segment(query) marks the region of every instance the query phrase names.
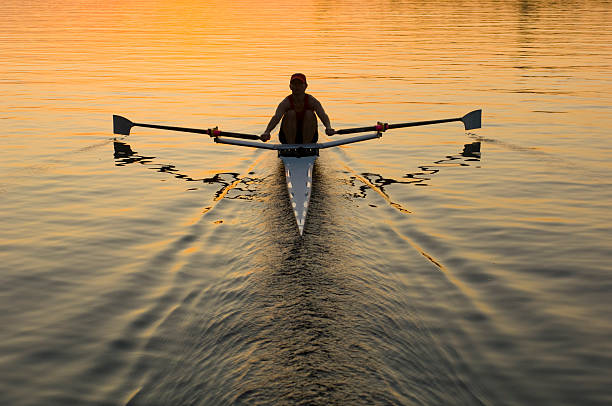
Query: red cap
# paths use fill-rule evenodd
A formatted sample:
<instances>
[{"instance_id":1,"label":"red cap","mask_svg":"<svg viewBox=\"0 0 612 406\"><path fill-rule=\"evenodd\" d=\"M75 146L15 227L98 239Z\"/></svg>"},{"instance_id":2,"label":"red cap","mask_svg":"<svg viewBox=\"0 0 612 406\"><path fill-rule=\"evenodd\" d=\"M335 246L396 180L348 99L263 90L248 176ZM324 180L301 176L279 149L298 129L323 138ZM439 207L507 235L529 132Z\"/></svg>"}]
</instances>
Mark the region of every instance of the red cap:
<instances>
[{"instance_id":1,"label":"red cap","mask_svg":"<svg viewBox=\"0 0 612 406\"><path fill-rule=\"evenodd\" d=\"M306 78L304 74L300 73L294 73L291 77L290 81L296 80L294 79L300 80L304 83L307 84Z\"/></svg>"}]
</instances>

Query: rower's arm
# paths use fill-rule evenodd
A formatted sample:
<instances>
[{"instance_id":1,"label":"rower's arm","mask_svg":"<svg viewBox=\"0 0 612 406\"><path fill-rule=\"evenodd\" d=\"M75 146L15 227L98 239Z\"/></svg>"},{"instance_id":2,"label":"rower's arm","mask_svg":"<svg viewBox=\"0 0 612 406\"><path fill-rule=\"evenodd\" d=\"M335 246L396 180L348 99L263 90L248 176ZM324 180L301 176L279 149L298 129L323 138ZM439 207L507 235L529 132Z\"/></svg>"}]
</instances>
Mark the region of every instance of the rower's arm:
<instances>
[{"instance_id":1,"label":"rower's arm","mask_svg":"<svg viewBox=\"0 0 612 406\"><path fill-rule=\"evenodd\" d=\"M319 101L313 97L314 103L314 108L317 115L325 127L326 129L326 134L329 135L333 135L335 132L332 127L330 121L330 120L324 109Z\"/></svg>"},{"instance_id":2,"label":"rower's arm","mask_svg":"<svg viewBox=\"0 0 612 406\"><path fill-rule=\"evenodd\" d=\"M290 106L289 101L285 98L278 106L275 113L270 120L265 130L264 134L269 134L278 124Z\"/></svg>"}]
</instances>

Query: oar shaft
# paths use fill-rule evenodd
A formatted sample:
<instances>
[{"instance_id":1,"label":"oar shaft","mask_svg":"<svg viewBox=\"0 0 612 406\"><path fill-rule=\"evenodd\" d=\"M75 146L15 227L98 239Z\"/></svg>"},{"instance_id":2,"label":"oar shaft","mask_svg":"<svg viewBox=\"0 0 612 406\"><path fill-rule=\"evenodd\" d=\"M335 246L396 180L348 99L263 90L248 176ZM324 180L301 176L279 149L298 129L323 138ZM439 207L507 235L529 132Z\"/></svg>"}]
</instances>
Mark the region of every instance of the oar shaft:
<instances>
[{"instance_id":1,"label":"oar shaft","mask_svg":"<svg viewBox=\"0 0 612 406\"><path fill-rule=\"evenodd\" d=\"M401 128L427 125L451 122L459 121L463 121L467 128L465 129L480 128L480 110L467 114L466 116L459 118L455 118L432 120L412 122L392 124L387 124L379 123L375 126L360 127L336 130L336 134L348 134L361 132L380 131L385 131L389 129ZM466 121L469 117L471 120Z\"/></svg>"},{"instance_id":2,"label":"oar shaft","mask_svg":"<svg viewBox=\"0 0 612 406\"><path fill-rule=\"evenodd\" d=\"M150 124L140 123L133 123L133 126L143 127L150 128L166 130L186 132L204 134L208 134L208 129L201 129L189 128L170 126Z\"/></svg>"},{"instance_id":3,"label":"oar shaft","mask_svg":"<svg viewBox=\"0 0 612 406\"><path fill-rule=\"evenodd\" d=\"M236 138L248 139L255 140L259 140L260 136L252 134L247 134L207 129L201 129L180 127L160 125L140 123L133 123L133 126L145 127L150 128L166 130L186 132L192 133L205 134L213 136L222 136Z\"/></svg>"},{"instance_id":4,"label":"oar shaft","mask_svg":"<svg viewBox=\"0 0 612 406\"><path fill-rule=\"evenodd\" d=\"M458 121L462 121L462 118L452 118L448 119L443 119L433 120L414 122L405 123L391 124L388 125L388 129L401 128L428 125L442 123Z\"/></svg>"}]
</instances>

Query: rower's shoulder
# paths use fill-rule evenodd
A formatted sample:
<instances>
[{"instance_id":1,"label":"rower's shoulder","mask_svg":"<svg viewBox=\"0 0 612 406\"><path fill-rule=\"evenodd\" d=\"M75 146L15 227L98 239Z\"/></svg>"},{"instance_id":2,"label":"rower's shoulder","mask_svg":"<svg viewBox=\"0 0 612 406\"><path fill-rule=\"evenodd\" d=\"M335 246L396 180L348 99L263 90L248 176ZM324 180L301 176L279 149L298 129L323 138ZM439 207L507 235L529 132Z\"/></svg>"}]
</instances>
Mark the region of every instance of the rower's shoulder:
<instances>
[{"instance_id":1,"label":"rower's shoulder","mask_svg":"<svg viewBox=\"0 0 612 406\"><path fill-rule=\"evenodd\" d=\"M306 98L307 96L311 102L315 104L320 104L320 103L314 96L310 94L306 94Z\"/></svg>"},{"instance_id":2,"label":"rower's shoulder","mask_svg":"<svg viewBox=\"0 0 612 406\"><path fill-rule=\"evenodd\" d=\"M312 107L317 110L321 108L322 108L322 104L320 103L318 99L317 99L313 96L309 94L306 95L309 97L309 102Z\"/></svg>"},{"instance_id":3,"label":"rower's shoulder","mask_svg":"<svg viewBox=\"0 0 612 406\"><path fill-rule=\"evenodd\" d=\"M283 109L281 110L286 110L290 107L291 103L289 98L291 97L289 96L287 96L279 103L278 108Z\"/></svg>"}]
</instances>

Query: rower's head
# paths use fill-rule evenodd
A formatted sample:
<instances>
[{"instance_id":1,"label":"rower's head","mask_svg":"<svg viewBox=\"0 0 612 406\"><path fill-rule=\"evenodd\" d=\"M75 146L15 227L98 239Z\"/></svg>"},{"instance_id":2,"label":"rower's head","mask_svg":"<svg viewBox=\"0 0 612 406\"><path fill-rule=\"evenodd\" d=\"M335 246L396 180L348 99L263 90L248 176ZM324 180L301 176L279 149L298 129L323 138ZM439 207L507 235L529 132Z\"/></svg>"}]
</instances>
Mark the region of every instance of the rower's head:
<instances>
[{"instance_id":1,"label":"rower's head","mask_svg":"<svg viewBox=\"0 0 612 406\"><path fill-rule=\"evenodd\" d=\"M290 88L294 94L297 93L303 93L307 87L307 83L305 74L300 73L295 73L291 76L290 83Z\"/></svg>"}]
</instances>

